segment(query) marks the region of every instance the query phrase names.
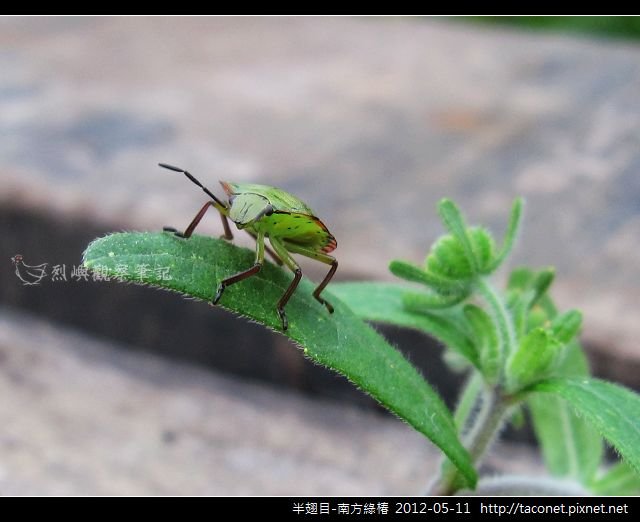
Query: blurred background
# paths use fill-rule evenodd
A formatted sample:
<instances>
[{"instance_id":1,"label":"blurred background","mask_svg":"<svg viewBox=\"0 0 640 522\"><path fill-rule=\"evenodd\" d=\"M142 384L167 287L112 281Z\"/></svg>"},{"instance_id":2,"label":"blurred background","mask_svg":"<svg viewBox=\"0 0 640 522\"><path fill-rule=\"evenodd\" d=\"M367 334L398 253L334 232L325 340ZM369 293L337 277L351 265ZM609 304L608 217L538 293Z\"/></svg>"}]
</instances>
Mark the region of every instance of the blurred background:
<instances>
[{"instance_id":1,"label":"blurred background","mask_svg":"<svg viewBox=\"0 0 640 522\"><path fill-rule=\"evenodd\" d=\"M613 17L500 19L365 18L3 17L0 21L0 248L4 265L0 275L0 494L420 494L438 465L438 453L427 440L385 412L339 376L310 364L287 339L208 305L149 288L93 281L79 267L83 250L93 238L118 230L160 230L165 224L183 228L207 199L180 175L156 167L161 161L185 167L218 193L217 180L251 181L281 187L308 202L338 239L339 280L393 280L386 267L393 257L419 262L442 230L435 208L445 195L457 201L471 223L486 224L501 238L513 197L523 195L527 202L523 233L509 265L556 266L555 296L562 308L581 308L586 315L582 337L595 374L640 389L640 274L640 56L638 19ZM378 327L453 404L460 379L440 363L441 347L415 332ZM510 435L487 459L486 470L543 472L527 427ZM220 235L220 222L211 214L198 232ZM325 268L301 261L306 275L319 281Z\"/></svg>"}]
</instances>

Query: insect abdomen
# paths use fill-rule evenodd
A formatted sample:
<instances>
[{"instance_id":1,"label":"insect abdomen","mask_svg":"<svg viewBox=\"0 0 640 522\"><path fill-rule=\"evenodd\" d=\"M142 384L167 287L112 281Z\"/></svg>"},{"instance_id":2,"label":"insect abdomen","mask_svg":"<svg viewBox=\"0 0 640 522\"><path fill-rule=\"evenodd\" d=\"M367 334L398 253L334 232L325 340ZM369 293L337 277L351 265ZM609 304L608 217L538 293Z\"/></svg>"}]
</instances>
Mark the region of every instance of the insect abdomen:
<instances>
[{"instance_id":1,"label":"insect abdomen","mask_svg":"<svg viewBox=\"0 0 640 522\"><path fill-rule=\"evenodd\" d=\"M266 235L283 239L301 246L305 246L317 251L329 252L335 249L337 245L335 239L329 232L324 224L317 217L300 214L296 214L274 213L273 215L262 219L259 225L256 222L256 228L260 228L264 231Z\"/></svg>"}]
</instances>

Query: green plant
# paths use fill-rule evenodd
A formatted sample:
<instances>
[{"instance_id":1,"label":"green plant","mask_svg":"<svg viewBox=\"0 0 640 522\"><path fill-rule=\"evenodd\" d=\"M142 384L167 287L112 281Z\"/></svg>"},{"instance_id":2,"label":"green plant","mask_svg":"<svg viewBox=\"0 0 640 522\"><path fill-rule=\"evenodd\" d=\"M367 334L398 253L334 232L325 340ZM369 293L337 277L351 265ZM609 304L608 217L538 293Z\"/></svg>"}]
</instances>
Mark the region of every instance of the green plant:
<instances>
[{"instance_id":1,"label":"green plant","mask_svg":"<svg viewBox=\"0 0 640 522\"><path fill-rule=\"evenodd\" d=\"M640 39L640 19L636 16L468 16L461 19L482 24L508 26L534 31L543 31L568 34L581 34L611 38Z\"/></svg>"},{"instance_id":2,"label":"green plant","mask_svg":"<svg viewBox=\"0 0 640 522\"><path fill-rule=\"evenodd\" d=\"M302 279L301 290L291 297L287 336L301 346L306 356L340 373L431 440L445 455L440 474L430 486L429 493L450 494L466 489L481 491L483 482L478 483L477 467L503 425L529 410L549 473L566 481L523 480L528 492L548 492L550 486L561 495L563 485L570 484L570 492L635 493L640 492L640 397L621 386L589 377L586 359L577 338L582 318L579 311L558 312L548 292L554 277L553 269L516 269L511 273L505 293L497 290L489 278L507 258L517 235L523 207L521 199L514 202L505 239L500 249L487 229L467 226L455 203L445 199L439 204L439 213L448 232L436 241L423 266L393 260L389 268L397 276L418 286L401 283L334 283L326 289L336 310L332 316L312 297L313 283ZM252 261L253 253L223 240L194 235L186 241L166 233L118 233L91 242L84 255L84 265L100 275L164 287L210 302L218 282ZM455 413L449 411L437 394L412 365L363 320L389 323L423 331L441 341L468 377ZM228 287L221 305L277 331L281 325L270 306L290 286L289 276L280 268L267 262L261 271L245 283ZM601 471L604 437L625 460L608 470Z\"/></svg>"}]
</instances>

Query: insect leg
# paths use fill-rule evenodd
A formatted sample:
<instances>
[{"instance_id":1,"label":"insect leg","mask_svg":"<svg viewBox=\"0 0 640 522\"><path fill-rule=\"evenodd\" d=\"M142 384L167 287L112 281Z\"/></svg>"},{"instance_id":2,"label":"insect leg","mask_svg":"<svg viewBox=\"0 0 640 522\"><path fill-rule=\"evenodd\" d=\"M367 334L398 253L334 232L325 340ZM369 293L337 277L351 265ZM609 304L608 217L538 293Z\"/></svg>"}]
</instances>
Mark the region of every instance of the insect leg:
<instances>
[{"instance_id":1,"label":"insect leg","mask_svg":"<svg viewBox=\"0 0 640 522\"><path fill-rule=\"evenodd\" d=\"M163 231L173 232L176 236L184 238L189 238L204 216L210 206L217 208L214 202L209 201L201 208L184 232L178 232L174 227L163 227ZM234 238L230 229L226 215L222 213L220 213L224 230L223 238L230 240Z\"/></svg>"},{"instance_id":2,"label":"insect leg","mask_svg":"<svg viewBox=\"0 0 640 522\"><path fill-rule=\"evenodd\" d=\"M232 240L233 238L233 234L232 234L226 214L220 211L220 215L221 219L223 225L224 233L222 237L227 240Z\"/></svg>"},{"instance_id":3,"label":"insect leg","mask_svg":"<svg viewBox=\"0 0 640 522\"><path fill-rule=\"evenodd\" d=\"M269 246L265 245L265 249L267 253L271 256L275 263L282 267L283 263L283 262L278 256ZM247 233L253 237L256 242L258 237L257 234L248 229L244 229Z\"/></svg>"},{"instance_id":4,"label":"insect leg","mask_svg":"<svg viewBox=\"0 0 640 522\"><path fill-rule=\"evenodd\" d=\"M277 311L282 321L283 330L287 330L288 326L288 322L284 308L288 301L300 282L302 276L302 272L300 268L293 258L291 257L283 243L276 238L270 237L270 243L275 251L282 260L294 273L294 278L289 286L278 302L277 305Z\"/></svg>"},{"instance_id":5,"label":"insect leg","mask_svg":"<svg viewBox=\"0 0 640 522\"><path fill-rule=\"evenodd\" d=\"M223 280L218 286L216 294L211 303L215 305L219 302L226 287L232 284L239 282L256 274L260 271L264 262L264 234L262 233L256 237L256 256L254 264L252 267Z\"/></svg>"},{"instance_id":6,"label":"insect leg","mask_svg":"<svg viewBox=\"0 0 640 522\"><path fill-rule=\"evenodd\" d=\"M315 251L311 249L288 242L286 244L286 249L291 252L300 254L332 266L322 282L318 286L313 293L314 298L324 305L330 313L334 312L333 306L330 303L320 296L321 293L333 277L338 267L338 262L334 257L324 253Z\"/></svg>"}]
</instances>

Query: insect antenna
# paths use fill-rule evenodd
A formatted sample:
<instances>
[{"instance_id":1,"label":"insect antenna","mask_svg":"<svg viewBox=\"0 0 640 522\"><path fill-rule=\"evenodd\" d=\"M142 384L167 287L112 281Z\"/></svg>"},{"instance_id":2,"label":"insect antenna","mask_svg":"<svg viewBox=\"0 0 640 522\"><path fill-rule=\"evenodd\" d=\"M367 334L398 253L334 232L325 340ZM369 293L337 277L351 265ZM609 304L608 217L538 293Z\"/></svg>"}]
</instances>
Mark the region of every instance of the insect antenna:
<instances>
[{"instance_id":1,"label":"insect antenna","mask_svg":"<svg viewBox=\"0 0 640 522\"><path fill-rule=\"evenodd\" d=\"M158 163L159 166L173 171L185 174L192 182L198 186L209 196L218 204L224 208L228 206L221 201L210 191L204 186L191 174L188 171L168 164L162 163Z\"/></svg>"}]
</instances>

